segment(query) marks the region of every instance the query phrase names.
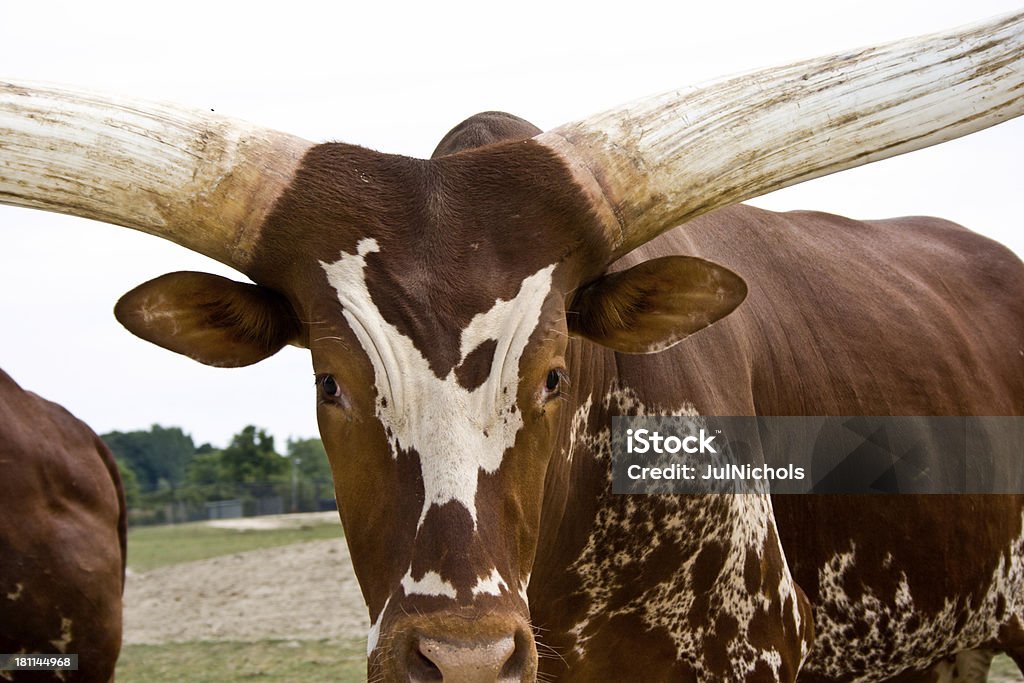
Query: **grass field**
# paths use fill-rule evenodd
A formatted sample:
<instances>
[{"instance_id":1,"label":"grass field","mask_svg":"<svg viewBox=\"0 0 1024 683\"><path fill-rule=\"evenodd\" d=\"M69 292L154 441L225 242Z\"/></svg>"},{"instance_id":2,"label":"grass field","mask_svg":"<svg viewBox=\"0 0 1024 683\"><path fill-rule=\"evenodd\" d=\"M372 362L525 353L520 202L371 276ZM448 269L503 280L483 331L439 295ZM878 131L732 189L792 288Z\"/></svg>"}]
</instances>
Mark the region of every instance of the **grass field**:
<instances>
[{"instance_id":1,"label":"grass field","mask_svg":"<svg viewBox=\"0 0 1024 683\"><path fill-rule=\"evenodd\" d=\"M1013 661L1008 657L1004 655L999 655L994 659L990 670L989 681L993 683L1001 681L1020 681L1024 680L1019 670Z\"/></svg>"},{"instance_id":2,"label":"grass field","mask_svg":"<svg viewBox=\"0 0 1024 683\"><path fill-rule=\"evenodd\" d=\"M271 640L259 642L192 642L157 645L128 645L123 648L117 671L118 683L238 683L256 681L283 683L357 682L365 680L365 640L360 638L347 641L303 640ZM129 532L129 566L137 572L206 558L342 536L336 519L271 530L244 530L213 528L201 523L136 529ZM994 682L1024 681L1013 662L1005 656L998 656L993 663L989 680Z\"/></svg>"},{"instance_id":3,"label":"grass field","mask_svg":"<svg viewBox=\"0 0 1024 683\"><path fill-rule=\"evenodd\" d=\"M237 683L255 681L272 681L276 683L354 683L364 681L366 676L365 645L361 640L347 643L323 641L269 641L257 643L218 642L199 642L163 645L134 645L123 648L117 671L117 682L122 683Z\"/></svg>"},{"instance_id":4,"label":"grass field","mask_svg":"<svg viewBox=\"0 0 1024 683\"><path fill-rule=\"evenodd\" d=\"M365 640L359 639L350 641L267 641L255 643L237 642L192 642L157 645L127 645L122 648L117 670L118 683L226 683L257 681L317 683L329 681L354 682L365 680ZM339 522L335 519L302 524L296 527L265 530L245 530L214 528L202 523L136 528L128 532L128 565L134 572L145 572L155 568L226 555L343 536Z\"/></svg>"},{"instance_id":5,"label":"grass field","mask_svg":"<svg viewBox=\"0 0 1024 683\"><path fill-rule=\"evenodd\" d=\"M117 679L120 683L234 683L257 681L272 681L276 683L355 683L364 681L366 668L363 641L344 643L324 641L268 641L259 643L212 643L202 642L168 645L138 645L124 647L118 664ZM1011 660L1005 656L998 656L993 662L989 680L994 683L1024 680Z\"/></svg>"},{"instance_id":6,"label":"grass field","mask_svg":"<svg viewBox=\"0 0 1024 683\"><path fill-rule=\"evenodd\" d=\"M243 530L214 528L201 523L146 527L141 527L128 531L128 566L134 571L142 572L159 567L247 551L287 545L300 542L342 537L340 521L309 523L297 528L285 528L269 530Z\"/></svg>"}]
</instances>

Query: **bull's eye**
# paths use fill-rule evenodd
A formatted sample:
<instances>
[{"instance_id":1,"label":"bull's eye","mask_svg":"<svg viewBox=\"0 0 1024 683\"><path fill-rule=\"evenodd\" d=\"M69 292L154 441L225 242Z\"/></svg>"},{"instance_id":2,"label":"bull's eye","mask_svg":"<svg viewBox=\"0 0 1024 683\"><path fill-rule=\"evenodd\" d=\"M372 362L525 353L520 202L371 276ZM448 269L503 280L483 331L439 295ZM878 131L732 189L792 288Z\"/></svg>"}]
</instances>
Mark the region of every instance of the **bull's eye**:
<instances>
[{"instance_id":1,"label":"bull's eye","mask_svg":"<svg viewBox=\"0 0 1024 683\"><path fill-rule=\"evenodd\" d=\"M333 401L340 398L341 392L340 387L334 377L328 373L317 377L317 383L320 395L323 399Z\"/></svg>"},{"instance_id":2,"label":"bull's eye","mask_svg":"<svg viewBox=\"0 0 1024 683\"><path fill-rule=\"evenodd\" d=\"M550 369L545 380L544 387L545 399L548 400L560 396L564 387L567 384L565 371L560 368Z\"/></svg>"}]
</instances>

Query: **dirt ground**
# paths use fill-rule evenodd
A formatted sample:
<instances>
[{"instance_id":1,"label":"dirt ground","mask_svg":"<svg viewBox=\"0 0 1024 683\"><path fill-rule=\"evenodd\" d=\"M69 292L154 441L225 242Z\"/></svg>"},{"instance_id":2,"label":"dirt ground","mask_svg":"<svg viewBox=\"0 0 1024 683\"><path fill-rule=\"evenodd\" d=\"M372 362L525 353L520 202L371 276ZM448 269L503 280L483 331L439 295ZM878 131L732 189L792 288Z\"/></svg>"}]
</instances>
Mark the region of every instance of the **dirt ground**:
<instances>
[{"instance_id":1,"label":"dirt ground","mask_svg":"<svg viewBox=\"0 0 1024 683\"><path fill-rule=\"evenodd\" d=\"M268 530L288 528L298 528L311 524L339 524L338 512L334 511L324 512L293 513L278 515L269 515L253 517L214 520L204 523L209 527L244 531L245 530Z\"/></svg>"},{"instance_id":2,"label":"dirt ground","mask_svg":"<svg viewBox=\"0 0 1024 683\"><path fill-rule=\"evenodd\" d=\"M344 541L340 539L311 542L236 554L159 568L143 573L128 573L125 591L124 644L155 644L203 640L261 641L267 639L305 640L366 638L369 622Z\"/></svg>"},{"instance_id":3,"label":"dirt ground","mask_svg":"<svg viewBox=\"0 0 1024 683\"><path fill-rule=\"evenodd\" d=\"M334 539L241 553L159 568L143 573L129 572L126 582L124 644L157 644L194 641L233 641L353 639L365 637L370 625L344 540ZM212 522L221 527L266 529L315 521L301 515ZM1019 682L1023 680L1006 658L1001 665L997 664L989 679L990 683Z\"/></svg>"}]
</instances>

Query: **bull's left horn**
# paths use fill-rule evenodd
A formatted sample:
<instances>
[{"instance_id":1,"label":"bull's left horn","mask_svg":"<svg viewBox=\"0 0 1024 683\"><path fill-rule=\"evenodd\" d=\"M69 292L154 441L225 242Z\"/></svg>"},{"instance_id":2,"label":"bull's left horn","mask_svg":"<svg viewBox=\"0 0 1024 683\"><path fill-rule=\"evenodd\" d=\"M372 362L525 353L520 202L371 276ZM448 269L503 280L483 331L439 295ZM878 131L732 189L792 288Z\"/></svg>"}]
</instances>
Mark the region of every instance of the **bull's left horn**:
<instances>
[{"instance_id":1,"label":"bull's left horn","mask_svg":"<svg viewBox=\"0 0 1024 683\"><path fill-rule=\"evenodd\" d=\"M703 213L797 183L963 136L1024 114L1024 11L956 30L838 54L722 80L696 89L678 90L642 99L539 135L535 139L563 155L605 219L609 250L612 259Z\"/></svg>"},{"instance_id":2,"label":"bull's left horn","mask_svg":"<svg viewBox=\"0 0 1024 683\"><path fill-rule=\"evenodd\" d=\"M157 235L244 271L251 260L263 219L290 180L311 143L296 137L206 112L162 104L125 99L42 85L0 81L0 203L43 209L100 220Z\"/></svg>"}]
</instances>

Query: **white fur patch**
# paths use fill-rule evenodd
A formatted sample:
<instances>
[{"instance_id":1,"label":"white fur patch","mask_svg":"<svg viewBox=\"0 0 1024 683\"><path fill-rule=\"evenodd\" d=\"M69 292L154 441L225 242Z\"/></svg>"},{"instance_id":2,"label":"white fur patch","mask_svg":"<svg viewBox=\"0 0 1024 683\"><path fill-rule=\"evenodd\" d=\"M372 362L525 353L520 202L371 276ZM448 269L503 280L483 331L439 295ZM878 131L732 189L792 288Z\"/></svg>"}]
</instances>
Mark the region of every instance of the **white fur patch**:
<instances>
[{"instance_id":1,"label":"white fur patch","mask_svg":"<svg viewBox=\"0 0 1024 683\"><path fill-rule=\"evenodd\" d=\"M493 568L488 577L478 579L476 586L472 590L472 594L476 597L483 594L487 594L501 597L501 587L508 591L508 586L495 567Z\"/></svg>"},{"instance_id":2,"label":"white fur patch","mask_svg":"<svg viewBox=\"0 0 1024 683\"><path fill-rule=\"evenodd\" d=\"M400 449L415 449L420 458L425 498L418 525L422 524L430 507L456 501L467 508L476 526L477 517L475 499L479 472L494 473L501 464L504 452L512 446L523 423L520 411L515 409L520 360L530 337L539 323L541 309L551 287L554 264L544 268L524 280L516 297L508 301L498 300L489 311L476 315L461 333L460 348L462 361L485 340L498 341L487 381L470 392L459 384L454 369L443 379L439 379L411 340L386 321L369 294L365 277L365 255L381 250L375 239L362 239L355 255L344 253L336 263L320 262L343 307L343 314L373 364L377 394L376 413L382 424L390 430L390 442L395 458Z\"/></svg>"},{"instance_id":3,"label":"white fur patch","mask_svg":"<svg viewBox=\"0 0 1024 683\"><path fill-rule=\"evenodd\" d=\"M519 587L519 594L523 601L525 605L529 605L528 591L531 575L527 573L525 579L521 580Z\"/></svg>"},{"instance_id":4,"label":"white fur patch","mask_svg":"<svg viewBox=\"0 0 1024 683\"><path fill-rule=\"evenodd\" d=\"M367 642L367 657L369 658L372 653L377 647L379 641L381 626L390 601L390 597L385 602L383 607L374 620L368 633Z\"/></svg>"},{"instance_id":5,"label":"white fur patch","mask_svg":"<svg viewBox=\"0 0 1024 683\"><path fill-rule=\"evenodd\" d=\"M72 620L62 616L61 621L61 632L59 638L50 640L50 642L60 653L67 653L67 647L71 642L73 638L72 633L72 628L73 624Z\"/></svg>"},{"instance_id":6,"label":"white fur patch","mask_svg":"<svg viewBox=\"0 0 1024 683\"><path fill-rule=\"evenodd\" d=\"M760 553L775 522L768 495L680 496L612 496L610 475L602 506L586 544L572 567L580 579L580 591L588 600L587 616L570 630L576 636L575 653L585 659L594 620L618 613L638 613L649 627L663 629L673 641L680 659L689 661L699 675L711 676L705 669L702 642L721 637L714 632L715 614L725 614L736 620L739 635L724 645L731 663L730 678L741 680L762 660L778 679L783 658L775 649L756 650L747 640L748 627L756 615L770 608L772 599L764 590L751 593L744 584L743 569L750 549ZM619 589L623 571L641 564L664 545L675 546L685 558L677 571L663 582L648 586L633 600L614 609L608 605ZM705 621L695 628L686 618L697 597L691 585L691 572L702 544L716 542L726 549L723 568L713 587ZM569 461L577 449L603 461L611 461L611 435L608 426L595 433L587 430L589 414L595 407L590 396L574 414L571 425ZM602 408L614 415L675 414L703 420L689 402L672 409L650 409L629 387L617 387L604 396ZM774 600L791 599L794 606L793 624L801 624L796 589L788 567L784 567ZM617 554L608 553L609 546L623 548ZM657 504L657 517L647 508Z\"/></svg>"},{"instance_id":7,"label":"white fur patch","mask_svg":"<svg viewBox=\"0 0 1024 683\"><path fill-rule=\"evenodd\" d=\"M375 622L372 624L367 637L367 657L369 657L376 648L379 641L380 631L383 614L383 610Z\"/></svg>"},{"instance_id":8,"label":"white fur patch","mask_svg":"<svg viewBox=\"0 0 1024 683\"><path fill-rule=\"evenodd\" d=\"M440 576L437 572L429 571L419 580L414 580L409 572L400 581L406 595L422 595L430 597L447 597L455 600L457 594L456 590L452 584Z\"/></svg>"},{"instance_id":9,"label":"white fur patch","mask_svg":"<svg viewBox=\"0 0 1024 683\"><path fill-rule=\"evenodd\" d=\"M1021 536L1010 543L1005 554L1001 555L992 575L987 592L977 605L960 605L956 596L948 596L938 613L922 619L904 572L900 572L894 604L880 598L867 588L855 601L843 588L847 575L857 573L856 546L848 552L838 554L818 572L821 591L815 625L815 643L805 669L828 678L847 678L852 668L868 671L870 675L848 679L866 681L889 677L907 669L925 669L932 666L937 653L958 652L957 663L964 663L965 672L977 671L984 655L963 652L998 638L1000 627L1013 616L1024 616L1024 530ZM858 639L855 650L848 647L847 626L858 621L866 622L867 634ZM977 680L968 673L961 673L959 679L941 678L953 674L940 662L932 668L939 680ZM1001 600L1005 603L1003 619L996 619L997 605ZM832 656L823 656L821 646L827 643Z\"/></svg>"}]
</instances>

